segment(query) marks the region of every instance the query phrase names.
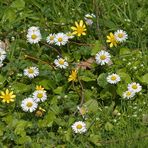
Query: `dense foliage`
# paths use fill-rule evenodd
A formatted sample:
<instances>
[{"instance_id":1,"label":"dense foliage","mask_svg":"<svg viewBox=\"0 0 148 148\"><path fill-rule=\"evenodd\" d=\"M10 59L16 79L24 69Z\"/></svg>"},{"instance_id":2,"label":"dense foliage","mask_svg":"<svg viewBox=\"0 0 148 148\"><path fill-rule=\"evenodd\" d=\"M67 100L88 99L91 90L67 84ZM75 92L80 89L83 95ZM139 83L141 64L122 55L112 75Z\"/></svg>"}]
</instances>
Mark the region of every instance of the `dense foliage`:
<instances>
[{"instance_id":1,"label":"dense foliage","mask_svg":"<svg viewBox=\"0 0 148 148\"><path fill-rule=\"evenodd\" d=\"M148 0L92 0L4 0L0 0L0 48L6 52L6 58L2 60L0 53L0 88L1 92L0 99L0 147L11 147L15 148L22 147L40 148L59 147L90 147L128 147L128 143L135 147L146 147L147 143L147 128L148 122L147 103L148 95L147 91L148 87L148 52L147 48L148 42L147 38L148 34L148 13L147 9L148 5ZM74 38L69 39L63 45L51 44L45 40L50 33L65 33L75 31L73 27L82 26L80 19L84 22L83 34L80 35L75 33ZM47 98L45 97L41 102L37 101L37 105L33 111L28 111L24 109L25 99L34 97L37 89L47 94ZM117 43L117 46L110 47L110 44L106 41L110 34L115 32L120 29L126 31L128 37L125 42ZM28 39L29 33L28 29L33 26L39 27L40 32L36 33L42 36L41 41L32 44ZM127 98L123 96L129 85L135 82L141 86L141 90L137 91L132 98ZM111 56L109 61L105 64L98 64L96 57L102 50L108 52ZM72 126L76 121L83 121L86 125L86 131L83 133L76 133ZM23 71L30 67L35 67L39 70L33 78L29 78L27 74ZM107 79L110 74L117 74L121 79L113 85ZM94 14L92 25L85 25L86 18L84 18L86 14ZM55 60L61 58L69 64L63 68L58 67ZM10 102L5 101L9 97L11 98Z\"/></svg>"}]
</instances>

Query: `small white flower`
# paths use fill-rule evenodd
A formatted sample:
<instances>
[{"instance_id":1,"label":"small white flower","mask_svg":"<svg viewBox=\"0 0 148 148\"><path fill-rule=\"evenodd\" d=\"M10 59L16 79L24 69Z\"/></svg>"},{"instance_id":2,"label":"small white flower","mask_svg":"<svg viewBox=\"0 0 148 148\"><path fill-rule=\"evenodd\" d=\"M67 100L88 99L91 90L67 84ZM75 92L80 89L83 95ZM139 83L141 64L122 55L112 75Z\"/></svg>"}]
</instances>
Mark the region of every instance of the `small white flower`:
<instances>
[{"instance_id":1,"label":"small white flower","mask_svg":"<svg viewBox=\"0 0 148 148\"><path fill-rule=\"evenodd\" d=\"M6 51L4 49L0 48L0 62L2 62L6 57Z\"/></svg>"},{"instance_id":2,"label":"small white flower","mask_svg":"<svg viewBox=\"0 0 148 148\"><path fill-rule=\"evenodd\" d=\"M113 75L109 75L107 78L107 82L111 84L115 84L119 82L120 80L120 76L116 74L111 74Z\"/></svg>"},{"instance_id":3,"label":"small white flower","mask_svg":"<svg viewBox=\"0 0 148 148\"><path fill-rule=\"evenodd\" d=\"M128 36L126 32L122 30L117 30L114 34L117 41L119 42L123 42L127 40L128 38Z\"/></svg>"},{"instance_id":4,"label":"small white flower","mask_svg":"<svg viewBox=\"0 0 148 148\"><path fill-rule=\"evenodd\" d=\"M40 32L39 27L33 26L28 29L28 33L31 32Z\"/></svg>"},{"instance_id":5,"label":"small white flower","mask_svg":"<svg viewBox=\"0 0 148 148\"><path fill-rule=\"evenodd\" d=\"M29 67L25 69L24 70L24 75L30 77L28 78L33 78L39 75L39 69L36 67Z\"/></svg>"},{"instance_id":6,"label":"small white flower","mask_svg":"<svg viewBox=\"0 0 148 148\"><path fill-rule=\"evenodd\" d=\"M81 134L86 132L87 131L86 126L86 124L84 122L80 121L76 122L72 125L73 132L74 131L76 133L80 133Z\"/></svg>"},{"instance_id":7,"label":"small white flower","mask_svg":"<svg viewBox=\"0 0 148 148\"><path fill-rule=\"evenodd\" d=\"M33 44L37 43L41 40L41 36L40 32L29 32L27 35L27 39L29 43Z\"/></svg>"},{"instance_id":8,"label":"small white flower","mask_svg":"<svg viewBox=\"0 0 148 148\"><path fill-rule=\"evenodd\" d=\"M110 62L110 57L111 57L109 53L103 50L101 50L101 51L97 53L95 59L96 59L96 63L101 65L105 65L105 64Z\"/></svg>"},{"instance_id":9,"label":"small white flower","mask_svg":"<svg viewBox=\"0 0 148 148\"><path fill-rule=\"evenodd\" d=\"M54 43L55 35L56 34L49 34L49 35L46 40L48 42L46 43L53 44Z\"/></svg>"},{"instance_id":10,"label":"small white flower","mask_svg":"<svg viewBox=\"0 0 148 148\"><path fill-rule=\"evenodd\" d=\"M45 90L38 90L33 93L33 98L35 101L36 102L42 102L40 101L44 102L47 98L47 95Z\"/></svg>"},{"instance_id":11,"label":"small white flower","mask_svg":"<svg viewBox=\"0 0 148 148\"><path fill-rule=\"evenodd\" d=\"M21 104L21 106L23 110L23 111L27 112L31 112L35 111L38 105L32 98L27 98L23 100Z\"/></svg>"},{"instance_id":12,"label":"small white flower","mask_svg":"<svg viewBox=\"0 0 148 148\"><path fill-rule=\"evenodd\" d=\"M142 87L139 83L133 82L130 84L128 84L128 90L132 91L136 93L141 91L142 89Z\"/></svg>"},{"instance_id":13,"label":"small white flower","mask_svg":"<svg viewBox=\"0 0 148 148\"><path fill-rule=\"evenodd\" d=\"M75 38L74 37L74 36L71 32L67 32L66 34L68 38L69 39Z\"/></svg>"},{"instance_id":14,"label":"small white flower","mask_svg":"<svg viewBox=\"0 0 148 148\"><path fill-rule=\"evenodd\" d=\"M66 60L62 58L57 58L59 59L55 59L54 62L55 65L60 68L66 69L68 66L68 62L64 61Z\"/></svg>"},{"instance_id":15,"label":"small white flower","mask_svg":"<svg viewBox=\"0 0 148 148\"><path fill-rule=\"evenodd\" d=\"M55 40L54 38L55 44L59 46L64 45L68 42L68 38L66 34L62 33L59 33L55 35Z\"/></svg>"},{"instance_id":16,"label":"small white flower","mask_svg":"<svg viewBox=\"0 0 148 148\"><path fill-rule=\"evenodd\" d=\"M129 99L135 96L135 93L133 91L127 90L127 91L123 93L123 98L125 98Z\"/></svg>"}]
</instances>

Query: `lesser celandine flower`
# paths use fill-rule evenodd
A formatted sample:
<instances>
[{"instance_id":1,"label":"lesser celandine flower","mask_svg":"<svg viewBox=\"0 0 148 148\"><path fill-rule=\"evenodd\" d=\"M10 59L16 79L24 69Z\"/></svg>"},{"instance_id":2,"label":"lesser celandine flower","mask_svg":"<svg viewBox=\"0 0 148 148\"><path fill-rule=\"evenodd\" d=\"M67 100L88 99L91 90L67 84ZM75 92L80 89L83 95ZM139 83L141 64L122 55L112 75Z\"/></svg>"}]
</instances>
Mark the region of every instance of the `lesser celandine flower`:
<instances>
[{"instance_id":1,"label":"lesser celandine flower","mask_svg":"<svg viewBox=\"0 0 148 148\"><path fill-rule=\"evenodd\" d=\"M133 82L130 84L128 84L128 90L132 91L136 93L141 91L142 89L142 87L139 83Z\"/></svg>"},{"instance_id":2,"label":"lesser celandine flower","mask_svg":"<svg viewBox=\"0 0 148 148\"><path fill-rule=\"evenodd\" d=\"M71 74L69 76L68 80L69 82L72 81L76 82L77 80L77 70L73 69L75 70L72 70Z\"/></svg>"},{"instance_id":3,"label":"lesser celandine flower","mask_svg":"<svg viewBox=\"0 0 148 148\"><path fill-rule=\"evenodd\" d=\"M75 22L75 26L72 26L71 29L73 30L73 34L76 34L77 36L86 35L86 26L83 21L84 20L80 20L79 24L78 22Z\"/></svg>"},{"instance_id":4,"label":"lesser celandine flower","mask_svg":"<svg viewBox=\"0 0 148 148\"><path fill-rule=\"evenodd\" d=\"M111 84L117 84L120 80L120 76L116 74L112 74L107 77L107 82Z\"/></svg>"},{"instance_id":5,"label":"lesser celandine flower","mask_svg":"<svg viewBox=\"0 0 148 148\"><path fill-rule=\"evenodd\" d=\"M107 41L110 45L110 47L116 46L114 47L116 47L118 42L117 41L114 34L112 33L110 33L107 37L106 43Z\"/></svg>"},{"instance_id":6,"label":"lesser celandine flower","mask_svg":"<svg viewBox=\"0 0 148 148\"><path fill-rule=\"evenodd\" d=\"M39 69L36 67L29 67L25 69L24 70L24 75L30 78L33 78L39 75Z\"/></svg>"},{"instance_id":7,"label":"lesser celandine flower","mask_svg":"<svg viewBox=\"0 0 148 148\"><path fill-rule=\"evenodd\" d=\"M83 122L81 121L77 121L79 122L75 122L72 126L73 131L76 133L77 133L81 134L86 132L87 131L86 126L87 125Z\"/></svg>"},{"instance_id":8,"label":"lesser celandine flower","mask_svg":"<svg viewBox=\"0 0 148 148\"><path fill-rule=\"evenodd\" d=\"M101 50L101 51L97 53L95 57L96 61L97 64L104 65L110 62L110 57L111 57L109 53L103 50Z\"/></svg>"},{"instance_id":9,"label":"lesser celandine flower","mask_svg":"<svg viewBox=\"0 0 148 148\"><path fill-rule=\"evenodd\" d=\"M5 92L3 91L0 92L1 93L0 98L3 100L1 101L5 103L6 102L7 103L14 102L14 98L17 96L13 94L13 91L9 91L7 88Z\"/></svg>"},{"instance_id":10,"label":"lesser celandine flower","mask_svg":"<svg viewBox=\"0 0 148 148\"><path fill-rule=\"evenodd\" d=\"M27 112L31 112L35 111L38 105L33 99L34 98L27 98L23 100L21 104L21 106L23 110L23 111Z\"/></svg>"},{"instance_id":11,"label":"lesser celandine flower","mask_svg":"<svg viewBox=\"0 0 148 148\"><path fill-rule=\"evenodd\" d=\"M61 58L56 59L54 61L54 65L55 63L56 67L58 67L62 69L66 69L68 67L68 63L65 59Z\"/></svg>"},{"instance_id":12,"label":"lesser celandine flower","mask_svg":"<svg viewBox=\"0 0 148 148\"><path fill-rule=\"evenodd\" d=\"M115 37L118 42L123 42L127 40L128 36L126 32L122 30L117 30L114 34Z\"/></svg>"},{"instance_id":13,"label":"lesser celandine flower","mask_svg":"<svg viewBox=\"0 0 148 148\"><path fill-rule=\"evenodd\" d=\"M35 89L38 90L44 90L44 87L40 86L42 85L37 85Z\"/></svg>"}]
</instances>

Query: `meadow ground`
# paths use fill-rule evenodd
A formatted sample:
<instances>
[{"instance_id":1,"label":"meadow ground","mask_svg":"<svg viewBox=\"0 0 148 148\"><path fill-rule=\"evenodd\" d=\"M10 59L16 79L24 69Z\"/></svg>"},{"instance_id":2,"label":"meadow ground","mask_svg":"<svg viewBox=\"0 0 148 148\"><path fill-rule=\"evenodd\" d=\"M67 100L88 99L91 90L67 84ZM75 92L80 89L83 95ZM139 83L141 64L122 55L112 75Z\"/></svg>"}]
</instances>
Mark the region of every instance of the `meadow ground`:
<instances>
[{"instance_id":1,"label":"meadow ground","mask_svg":"<svg viewBox=\"0 0 148 148\"><path fill-rule=\"evenodd\" d=\"M91 148L95 147L112 148L146 148L148 145L148 132L147 128L148 124L148 59L148 0L44 0L0 0L0 85L0 148L73 148L77 147L82 148Z\"/></svg>"}]
</instances>

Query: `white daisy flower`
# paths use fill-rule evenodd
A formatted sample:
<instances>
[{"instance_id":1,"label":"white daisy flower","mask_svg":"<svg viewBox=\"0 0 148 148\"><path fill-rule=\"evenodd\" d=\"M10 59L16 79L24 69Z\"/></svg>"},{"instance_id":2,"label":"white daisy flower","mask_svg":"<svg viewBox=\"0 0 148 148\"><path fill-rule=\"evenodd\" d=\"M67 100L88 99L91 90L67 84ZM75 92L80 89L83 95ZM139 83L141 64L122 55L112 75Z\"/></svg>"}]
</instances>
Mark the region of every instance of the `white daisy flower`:
<instances>
[{"instance_id":1,"label":"white daisy flower","mask_svg":"<svg viewBox=\"0 0 148 148\"><path fill-rule=\"evenodd\" d=\"M93 18L95 18L95 15L93 14L86 14L84 18L85 19L85 23L90 26L93 24Z\"/></svg>"},{"instance_id":2,"label":"white daisy flower","mask_svg":"<svg viewBox=\"0 0 148 148\"><path fill-rule=\"evenodd\" d=\"M117 41L119 42L123 42L127 40L128 38L128 36L126 32L122 30L117 30L114 34Z\"/></svg>"},{"instance_id":3,"label":"white daisy flower","mask_svg":"<svg viewBox=\"0 0 148 148\"><path fill-rule=\"evenodd\" d=\"M57 58L59 59L55 59L54 62L55 65L60 68L66 69L68 66L68 62L64 61L66 60L62 58Z\"/></svg>"},{"instance_id":4,"label":"white daisy flower","mask_svg":"<svg viewBox=\"0 0 148 148\"><path fill-rule=\"evenodd\" d=\"M105 64L110 62L110 57L111 57L109 53L103 50L101 50L101 51L97 53L95 59L96 59L96 63L101 65L105 65Z\"/></svg>"},{"instance_id":5,"label":"white daisy flower","mask_svg":"<svg viewBox=\"0 0 148 148\"><path fill-rule=\"evenodd\" d=\"M66 34L62 33L59 33L55 35L55 40L54 38L55 44L59 46L64 45L68 42L68 38Z\"/></svg>"},{"instance_id":6,"label":"white daisy flower","mask_svg":"<svg viewBox=\"0 0 148 148\"><path fill-rule=\"evenodd\" d=\"M69 39L75 38L74 37L74 36L71 32L67 32L66 34L68 38Z\"/></svg>"},{"instance_id":7,"label":"white daisy flower","mask_svg":"<svg viewBox=\"0 0 148 148\"><path fill-rule=\"evenodd\" d=\"M31 32L40 32L39 27L33 26L28 29L28 33Z\"/></svg>"},{"instance_id":8,"label":"white daisy flower","mask_svg":"<svg viewBox=\"0 0 148 148\"><path fill-rule=\"evenodd\" d=\"M30 78L33 78L39 75L39 69L36 67L29 67L25 69L24 70L24 75Z\"/></svg>"},{"instance_id":9,"label":"white daisy flower","mask_svg":"<svg viewBox=\"0 0 148 148\"><path fill-rule=\"evenodd\" d=\"M123 98L125 98L129 99L135 96L135 93L133 91L127 90L127 91L123 93Z\"/></svg>"},{"instance_id":10,"label":"white daisy flower","mask_svg":"<svg viewBox=\"0 0 148 148\"><path fill-rule=\"evenodd\" d=\"M111 84L117 84L120 80L120 76L116 74L112 74L107 77L107 82Z\"/></svg>"},{"instance_id":11,"label":"white daisy flower","mask_svg":"<svg viewBox=\"0 0 148 148\"><path fill-rule=\"evenodd\" d=\"M32 44L38 43L41 39L41 36L40 31L34 31L32 32L28 32L27 37L27 41Z\"/></svg>"},{"instance_id":12,"label":"white daisy flower","mask_svg":"<svg viewBox=\"0 0 148 148\"><path fill-rule=\"evenodd\" d=\"M80 121L76 122L72 125L73 132L74 131L76 133L80 133L81 134L86 132L87 131L86 126L86 124L84 122Z\"/></svg>"},{"instance_id":13,"label":"white daisy flower","mask_svg":"<svg viewBox=\"0 0 148 148\"><path fill-rule=\"evenodd\" d=\"M2 62L6 57L6 51L4 49L0 48L0 62Z\"/></svg>"},{"instance_id":14,"label":"white daisy flower","mask_svg":"<svg viewBox=\"0 0 148 148\"><path fill-rule=\"evenodd\" d=\"M49 35L46 40L48 42L46 43L53 44L54 43L55 35L56 34L49 34Z\"/></svg>"},{"instance_id":15,"label":"white daisy flower","mask_svg":"<svg viewBox=\"0 0 148 148\"><path fill-rule=\"evenodd\" d=\"M21 106L23 110L23 111L27 112L31 112L35 111L38 105L32 98L27 98L23 100L21 104Z\"/></svg>"},{"instance_id":16,"label":"white daisy flower","mask_svg":"<svg viewBox=\"0 0 148 148\"><path fill-rule=\"evenodd\" d=\"M133 82L130 84L128 84L128 90L132 91L136 93L141 91L142 89L142 87L139 83Z\"/></svg>"},{"instance_id":17,"label":"white daisy flower","mask_svg":"<svg viewBox=\"0 0 148 148\"><path fill-rule=\"evenodd\" d=\"M34 98L35 102L42 102L40 101L44 102L47 98L47 95L45 90L36 90L38 91L34 91L33 96L33 100Z\"/></svg>"}]
</instances>

